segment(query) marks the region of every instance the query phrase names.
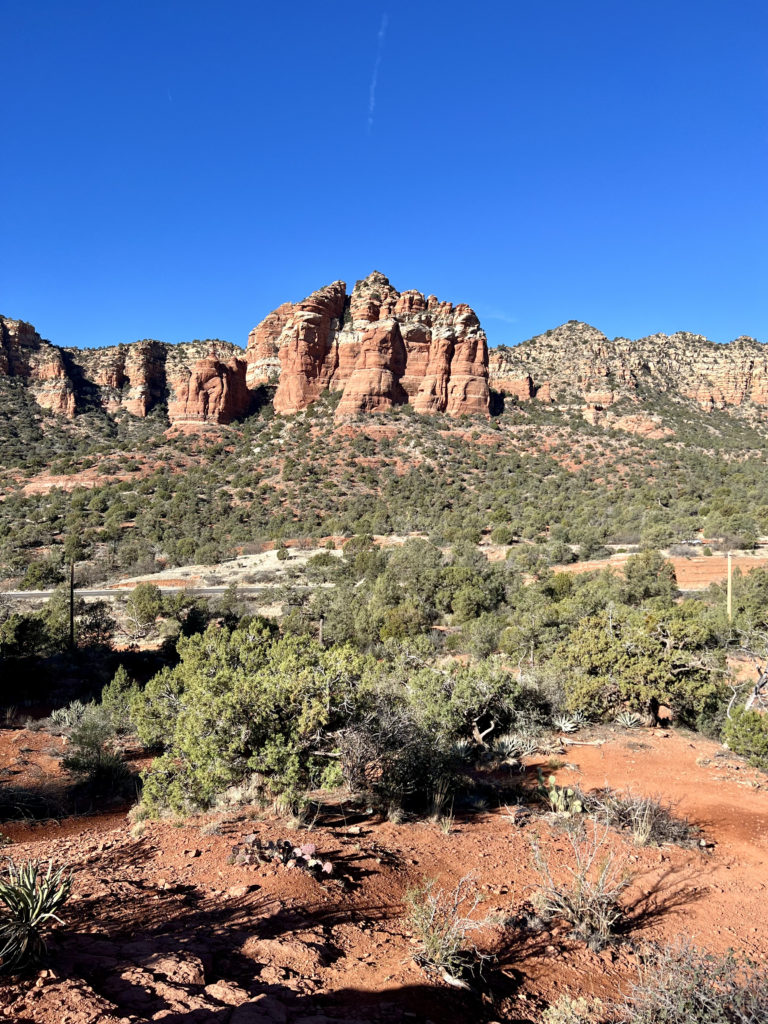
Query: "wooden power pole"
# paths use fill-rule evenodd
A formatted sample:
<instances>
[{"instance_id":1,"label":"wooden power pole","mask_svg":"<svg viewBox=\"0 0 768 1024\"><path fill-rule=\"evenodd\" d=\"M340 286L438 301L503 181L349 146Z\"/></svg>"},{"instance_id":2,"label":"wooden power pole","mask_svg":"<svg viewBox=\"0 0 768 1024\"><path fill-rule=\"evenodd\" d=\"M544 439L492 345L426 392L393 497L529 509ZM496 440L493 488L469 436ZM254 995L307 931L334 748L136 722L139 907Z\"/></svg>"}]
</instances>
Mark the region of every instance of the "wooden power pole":
<instances>
[{"instance_id":1,"label":"wooden power pole","mask_svg":"<svg viewBox=\"0 0 768 1024\"><path fill-rule=\"evenodd\" d=\"M732 558L730 550L727 555L727 618L730 625L732 618Z\"/></svg>"},{"instance_id":2,"label":"wooden power pole","mask_svg":"<svg viewBox=\"0 0 768 1024\"><path fill-rule=\"evenodd\" d=\"M72 652L75 646L75 631L74 608L74 561L70 561L70 568L69 601L69 647Z\"/></svg>"}]
</instances>

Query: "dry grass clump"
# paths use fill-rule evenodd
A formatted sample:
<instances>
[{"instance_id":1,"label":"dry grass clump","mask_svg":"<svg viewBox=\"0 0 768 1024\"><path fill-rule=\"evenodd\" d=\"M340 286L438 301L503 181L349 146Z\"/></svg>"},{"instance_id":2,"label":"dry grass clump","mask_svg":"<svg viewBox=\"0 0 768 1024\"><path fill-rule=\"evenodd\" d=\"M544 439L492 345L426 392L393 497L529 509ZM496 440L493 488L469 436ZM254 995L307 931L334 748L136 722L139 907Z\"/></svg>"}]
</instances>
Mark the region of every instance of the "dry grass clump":
<instances>
[{"instance_id":1,"label":"dry grass clump","mask_svg":"<svg viewBox=\"0 0 768 1024\"><path fill-rule=\"evenodd\" d=\"M561 996L544 1011L541 1019L543 1024L601 1024L605 1019L604 1006L600 999L594 998L576 997L566 994Z\"/></svg>"},{"instance_id":2,"label":"dry grass clump","mask_svg":"<svg viewBox=\"0 0 768 1024\"><path fill-rule=\"evenodd\" d=\"M532 899L536 910L544 921L559 920L572 924L574 936L584 940L592 949L601 949L613 939L626 918L619 898L631 881L629 872L622 861L618 861L606 845L607 834L594 827L590 834L572 835L568 837L573 853L573 863L566 868L566 878L560 882L556 879L538 843L533 845L534 863L543 883Z\"/></svg>"},{"instance_id":3,"label":"dry grass clump","mask_svg":"<svg viewBox=\"0 0 768 1024\"><path fill-rule=\"evenodd\" d=\"M437 888L435 880L430 880L406 892L405 899L407 910L406 920L418 943L418 948L414 954L414 960L427 971L437 973L448 983L457 987L468 988L467 979L481 974L484 963L490 958L481 952L470 937L471 933L489 925L488 919L476 920L473 916L482 898L471 876L463 876L452 890Z\"/></svg>"},{"instance_id":4,"label":"dry grass clump","mask_svg":"<svg viewBox=\"0 0 768 1024\"><path fill-rule=\"evenodd\" d=\"M600 819L608 826L631 832L636 844L641 846L671 844L689 846L699 838L700 830L685 818L674 815L671 806L665 803L658 797L636 795L628 791L624 793L605 788L581 797L585 812Z\"/></svg>"}]
</instances>

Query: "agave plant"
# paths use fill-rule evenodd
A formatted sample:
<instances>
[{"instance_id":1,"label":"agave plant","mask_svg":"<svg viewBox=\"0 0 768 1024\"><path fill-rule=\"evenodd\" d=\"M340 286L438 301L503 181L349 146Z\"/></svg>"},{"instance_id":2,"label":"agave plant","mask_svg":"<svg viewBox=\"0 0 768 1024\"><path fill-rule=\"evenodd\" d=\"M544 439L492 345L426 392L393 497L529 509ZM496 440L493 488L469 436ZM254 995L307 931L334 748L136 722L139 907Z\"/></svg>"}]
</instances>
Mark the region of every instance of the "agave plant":
<instances>
[{"instance_id":1,"label":"agave plant","mask_svg":"<svg viewBox=\"0 0 768 1024\"><path fill-rule=\"evenodd\" d=\"M623 711L616 716L616 723L622 727L630 729L637 728L642 725L642 719L640 715L635 712Z\"/></svg>"},{"instance_id":2,"label":"agave plant","mask_svg":"<svg viewBox=\"0 0 768 1024\"><path fill-rule=\"evenodd\" d=\"M518 759L521 753L516 735L509 734L505 734L498 737L492 745L492 752L494 756L500 760L514 759Z\"/></svg>"},{"instance_id":3,"label":"agave plant","mask_svg":"<svg viewBox=\"0 0 768 1024\"><path fill-rule=\"evenodd\" d=\"M17 865L9 859L6 877L0 879L0 971L8 973L17 971L41 958L47 949L41 932L52 921L63 923L57 913L69 897L71 888L71 876L62 868L55 870L51 861L44 875L39 861L28 861Z\"/></svg>"},{"instance_id":4,"label":"agave plant","mask_svg":"<svg viewBox=\"0 0 768 1024\"><path fill-rule=\"evenodd\" d=\"M535 734L528 732L516 732L510 735L516 745L519 757L531 756L539 751L539 739Z\"/></svg>"},{"instance_id":5,"label":"agave plant","mask_svg":"<svg viewBox=\"0 0 768 1024\"><path fill-rule=\"evenodd\" d=\"M577 731L580 725L579 721L575 715L565 716L567 715L558 715L553 717L553 725L559 732L566 733L571 733Z\"/></svg>"},{"instance_id":6,"label":"agave plant","mask_svg":"<svg viewBox=\"0 0 768 1024\"><path fill-rule=\"evenodd\" d=\"M469 762L473 759L475 751L475 745L472 740L465 738L461 738L453 744L452 750L457 759L463 762Z\"/></svg>"}]
</instances>

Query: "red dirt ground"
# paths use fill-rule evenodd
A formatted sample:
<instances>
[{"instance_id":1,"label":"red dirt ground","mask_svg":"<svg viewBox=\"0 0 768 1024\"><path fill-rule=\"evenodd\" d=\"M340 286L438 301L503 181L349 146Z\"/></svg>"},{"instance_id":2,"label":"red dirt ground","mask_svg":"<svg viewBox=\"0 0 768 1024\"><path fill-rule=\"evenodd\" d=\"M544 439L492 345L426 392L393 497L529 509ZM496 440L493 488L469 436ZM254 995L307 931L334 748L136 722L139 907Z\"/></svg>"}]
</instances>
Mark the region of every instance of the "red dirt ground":
<instances>
[{"instance_id":1,"label":"red dirt ground","mask_svg":"<svg viewBox=\"0 0 768 1024\"><path fill-rule=\"evenodd\" d=\"M294 833L271 818L245 811L178 822L151 822L132 829L124 818L74 819L61 826L4 826L14 858L51 857L74 872L74 894L51 941L48 968L21 982L0 985L0 1013L20 1024L104 1024L163 1020L170 1024L242 1024L280 1021L295 1024L427 1021L536 1021L542 1007L563 991L612 997L633 977L637 952L647 940L670 940L683 934L716 953L731 947L768 962L768 879L768 780L714 743L673 730L608 731L601 746L571 746L563 756L579 766L559 769L558 779L588 790L606 785L662 796L703 829L708 848L639 848L627 837L611 834L608 845L634 875L626 897L631 925L623 943L597 954L569 937L565 927L532 934L511 923L538 884L530 847L536 840L558 878L569 861L570 841L563 824L536 810L515 817L502 808L456 817L448 832L432 821L395 824L347 809L329 809L323 823ZM449 887L471 873L484 896L480 913L495 920L480 936L498 957L481 998L458 993L422 971L411 958L415 943L402 916L404 891L428 877ZM335 864L335 876L322 883L297 870L229 865L232 844L253 830L264 840L282 837L315 844ZM0 731L0 750L18 766L18 754L48 770L45 733ZM534 783L533 759L525 775Z\"/></svg>"},{"instance_id":2,"label":"red dirt ground","mask_svg":"<svg viewBox=\"0 0 768 1024\"><path fill-rule=\"evenodd\" d=\"M712 555L714 556L668 557L675 569L679 590L698 590L705 589L713 582L724 582L727 576L727 556ZM563 566L554 567L555 572L583 573L610 567L620 571L622 566L630 556L626 554L616 554L607 559L581 562ZM733 569L739 568L745 574L755 568L768 565L768 557L757 555L740 555L732 557Z\"/></svg>"}]
</instances>

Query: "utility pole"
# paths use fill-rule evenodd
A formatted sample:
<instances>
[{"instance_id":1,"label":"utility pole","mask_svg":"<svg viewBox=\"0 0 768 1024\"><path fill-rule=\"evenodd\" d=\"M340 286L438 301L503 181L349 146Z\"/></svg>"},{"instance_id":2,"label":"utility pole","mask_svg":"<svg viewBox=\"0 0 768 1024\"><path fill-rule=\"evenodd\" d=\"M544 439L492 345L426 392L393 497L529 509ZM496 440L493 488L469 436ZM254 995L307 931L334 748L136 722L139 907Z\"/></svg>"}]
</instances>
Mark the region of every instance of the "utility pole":
<instances>
[{"instance_id":1,"label":"utility pole","mask_svg":"<svg viewBox=\"0 0 768 1024\"><path fill-rule=\"evenodd\" d=\"M729 624L732 622L732 558L730 550L727 555L727 617Z\"/></svg>"},{"instance_id":2,"label":"utility pole","mask_svg":"<svg viewBox=\"0 0 768 1024\"><path fill-rule=\"evenodd\" d=\"M74 610L74 563L73 559L70 563L69 607L69 645L70 651L73 651L75 646L75 633Z\"/></svg>"}]
</instances>

